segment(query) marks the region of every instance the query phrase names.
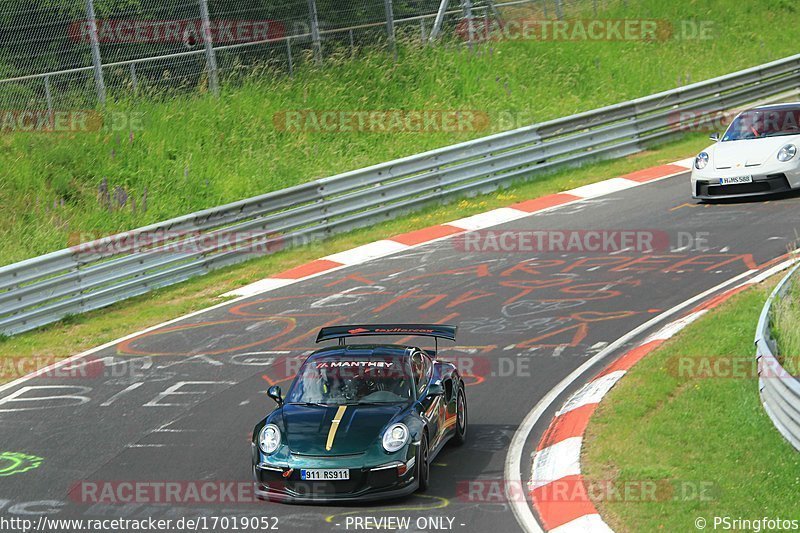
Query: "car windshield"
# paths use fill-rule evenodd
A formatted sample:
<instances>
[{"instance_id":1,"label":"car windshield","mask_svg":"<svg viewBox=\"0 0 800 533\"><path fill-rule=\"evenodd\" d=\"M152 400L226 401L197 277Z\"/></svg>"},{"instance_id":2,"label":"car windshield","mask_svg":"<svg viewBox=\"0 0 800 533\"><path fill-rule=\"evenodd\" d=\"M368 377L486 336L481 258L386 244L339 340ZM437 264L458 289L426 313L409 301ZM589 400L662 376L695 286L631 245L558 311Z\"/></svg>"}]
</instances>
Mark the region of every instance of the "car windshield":
<instances>
[{"instance_id":1,"label":"car windshield","mask_svg":"<svg viewBox=\"0 0 800 533\"><path fill-rule=\"evenodd\" d=\"M412 400L412 382L411 373L405 358L385 356L366 356L356 357L343 355L312 359L304 364L286 397L286 402L297 404L343 405L360 404L384 404L406 402Z\"/></svg>"},{"instance_id":2,"label":"car windshield","mask_svg":"<svg viewBox=\"0 0 800 533\"><path fill-rule=\"evenodd\" d=\"M722 141L728 141L743 140L800 134L800 108L785 108L779 109L749 110L736 117L723 136Z\"/></svg>"}]
</instances>

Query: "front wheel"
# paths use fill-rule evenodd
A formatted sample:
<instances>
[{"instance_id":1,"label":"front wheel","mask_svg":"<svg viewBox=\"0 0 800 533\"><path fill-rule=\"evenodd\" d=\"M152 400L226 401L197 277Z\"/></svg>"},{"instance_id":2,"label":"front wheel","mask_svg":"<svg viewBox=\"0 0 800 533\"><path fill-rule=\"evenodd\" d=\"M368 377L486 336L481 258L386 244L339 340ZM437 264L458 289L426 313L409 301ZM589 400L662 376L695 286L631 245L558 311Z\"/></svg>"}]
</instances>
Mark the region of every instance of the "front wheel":
<instances>
[{"instance_id":1,"label":"front wheel","mask_svg":"<svg viewBox=\"0 0 800 533\"><path fill-rule=\"evenodd\" d=\"M423 492L427 490L429 486L430 467L429 462L429 452L427 435L423 434L418 455L417 470L417 475L419 483L418 491Z\"/></svg>"},{"instance_id":2,"label":"front wheel","mask_svg":"<svg viewBox=\"0 0 800 533\"><path fill-rule=\"evenodd\" d=\"M466 442L467 426L468 422L466 398L463 388L460 387L457 395L456 416L456 423L455 434L452 440L456 446L461 446Z\"/></svg>"}]
</instances>

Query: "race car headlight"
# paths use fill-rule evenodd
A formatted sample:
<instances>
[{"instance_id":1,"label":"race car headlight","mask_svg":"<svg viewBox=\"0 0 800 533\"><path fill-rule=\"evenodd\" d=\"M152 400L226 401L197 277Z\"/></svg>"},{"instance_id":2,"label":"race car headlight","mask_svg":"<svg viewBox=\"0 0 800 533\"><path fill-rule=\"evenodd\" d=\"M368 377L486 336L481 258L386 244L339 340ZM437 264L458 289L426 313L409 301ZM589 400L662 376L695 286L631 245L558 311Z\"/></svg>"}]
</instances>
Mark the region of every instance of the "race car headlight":
<instances>
[{"instance_id":1,"label":"race car headlight","mask_svg":"<svg viewBox=\"0 0 800 533\"><path fill-rule=\"evenodd\" d=\"M701 169L705 168L707 164L709 159L709 155L705 152L701 152L696 156L694 164L696 169Z\"/></svg>"},{"instance_id":2,"label":"race car headlight","mask_svg":"<svg viewBox=\"0 0 800 533\"><path fill-rule=\"evenodd\" d=\"M797 149L795 145L789 144L784 146L779 150L777 155L777 159L782 162L787 162L791 160L797 153Z\"/></svg>"},{"instance_id":3,"label":"race car headlight","mask_svg":"<svg viewBox=\"0 0 800 533\"><path fill-rule=\"evenodd\" d=\"M263 453L268 454L274 453L280 445L281 441L281 436L279 428L272 424L268 424L263 428L259 434L259 447Z\"/></svg>"},{"instance_id":4,"label":"race car headlight","mask_svg":"<svg viewBox=\"0 0 800 533\"><path fill-rule=\"evenodd\" d=\"M388 452L396 452L406 445L409 439L409 432L408 427L401 423L391 425L383 436L383 447Z\"/></svg>"}]
</instances>

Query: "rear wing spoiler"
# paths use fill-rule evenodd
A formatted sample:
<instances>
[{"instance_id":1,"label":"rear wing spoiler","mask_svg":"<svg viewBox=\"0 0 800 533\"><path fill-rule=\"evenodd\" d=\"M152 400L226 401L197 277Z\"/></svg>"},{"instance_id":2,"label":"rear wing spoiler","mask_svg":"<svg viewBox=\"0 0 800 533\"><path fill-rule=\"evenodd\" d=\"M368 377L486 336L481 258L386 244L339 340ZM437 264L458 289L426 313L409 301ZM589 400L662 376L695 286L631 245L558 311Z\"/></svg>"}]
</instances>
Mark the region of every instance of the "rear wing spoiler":
<instances>
[{"instance_id":1,"label":"rear wing spoiler","mask_svg":"<svg viewBox=\"0 0 800 533\"><path fill-rule=\"evenodd\" d=\"M375 336L422 336L446 339L451 341L455 341L457 326L434 324L373 324L371 325L351 325L333 326L321 328L316 340L317 343L334 339L340 339L340 344L344 344L344 339L348 337Z\"/></svg>"}]
</instances>

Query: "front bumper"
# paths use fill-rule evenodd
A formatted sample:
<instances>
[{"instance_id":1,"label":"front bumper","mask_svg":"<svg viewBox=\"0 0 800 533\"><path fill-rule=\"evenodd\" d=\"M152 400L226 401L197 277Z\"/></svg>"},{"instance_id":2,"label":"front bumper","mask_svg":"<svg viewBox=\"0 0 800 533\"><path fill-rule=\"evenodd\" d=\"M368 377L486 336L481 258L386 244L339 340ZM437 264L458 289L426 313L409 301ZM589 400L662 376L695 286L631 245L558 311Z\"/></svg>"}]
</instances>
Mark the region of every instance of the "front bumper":
<instances>
[{"instance_id":1,"label":"front bumper","mask_svg":"<svg viewBox=\"0 0 800 533\"><path fill-rule=\"evenodd\" d=\"M279 467L262 463L254 465L255 493L259 498L286 503L323 503L356 501L360 502L402 497L415 492L419 486L416 477L415 459L405 472L400 474L396 466L388 467L384 465L349 468L351 479L336 481L315 481L301 480L300 465ZM333 465L328 465L329 469L338 467Z\"/></svg>"},{"instance_id":2,"label":"front bumper","mask_svg":"<svg viewBox=\"0 0 800 533\"><path fill-rule=\"evenodd\" d=\"M692 198L710 200L749 197L786 192L793 190L785 174L779 173L762 176L753 176L753 182L729 185L720 185L708 180L698 179L692 182Z\"/></svg>"}]
</instances>

